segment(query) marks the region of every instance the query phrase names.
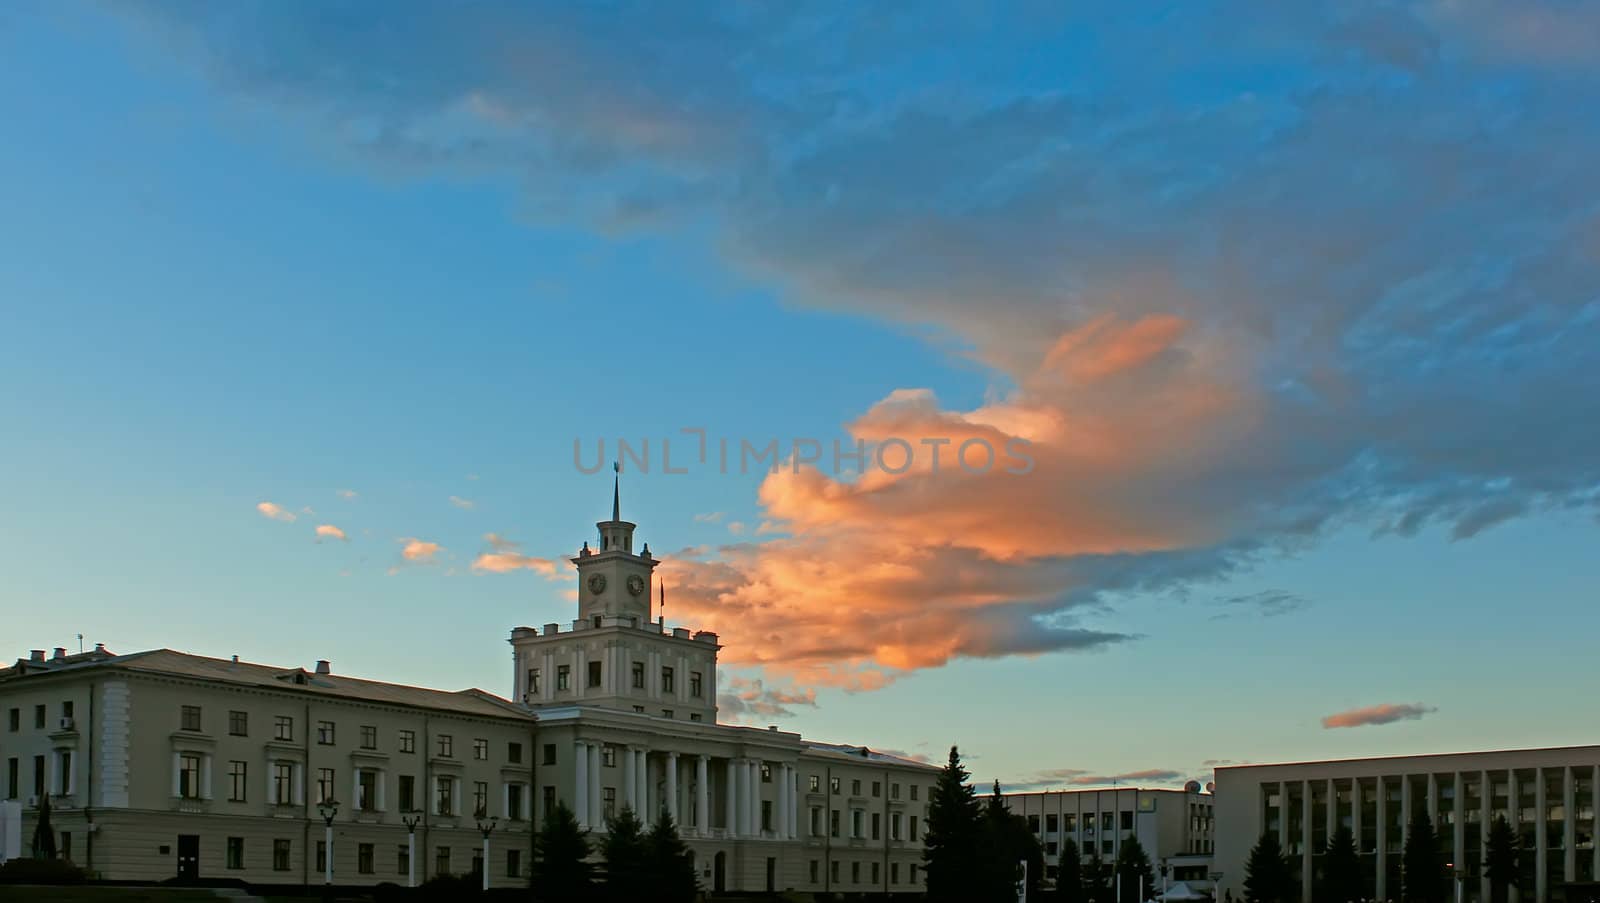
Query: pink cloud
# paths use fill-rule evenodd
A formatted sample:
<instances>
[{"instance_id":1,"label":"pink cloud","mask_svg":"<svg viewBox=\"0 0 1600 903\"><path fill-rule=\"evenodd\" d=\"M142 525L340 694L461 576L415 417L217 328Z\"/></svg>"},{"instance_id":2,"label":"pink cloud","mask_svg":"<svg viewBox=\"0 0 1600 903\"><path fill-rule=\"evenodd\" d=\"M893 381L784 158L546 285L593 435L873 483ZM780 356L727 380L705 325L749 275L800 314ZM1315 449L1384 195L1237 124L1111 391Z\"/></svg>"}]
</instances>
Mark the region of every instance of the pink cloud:
<instances>
[{"instance_id":1,"label":"pink cloud","mask_svg":"<svg viewBox=\"0 0 1600 903\"><path fill-rule=\"evenodd\" d=\"M1349 710L1324 717L1321 722L1324 729L1345 728L1386 724L1408 720L1419 720L1436 709L1420 703L1408 704L1385 703L1377 705Z\"/></svg>"},{"instance_id":2,"label":"pink cloud","mask_svg":"<svg viewBox=\"0 0 1600 903\"><path fill-rule=\"evenodd\" d=\"M414 538L403 538L397 541L403 544L402 557L409 562L420 563L431 563L437 554L442 550L442 546L437 543Z\"/></svg>"},{"instance_id":3,"label":"pink cloud","mask_svg":"<svg viewBox=\"0 0 1600 903\"><path fill-rule=\"evenodd\" d=\"M565 579L567 575L554 560L527 555L518 551L520 544L490 532L483 537L490 544L492 551L479 554L472 564L473 571L491 573L506 573L518 570L530 570L552 580Z\"/></svg>"},{"instance_id":4,"label":"pink cloud","mask_svg":"<svg viewBox=\"0 0 1600 903\"><path fill-rule=\"evenodd\" d=\"M347 537L344 531L338 527L330 524L322 524L315 527L315 534L319 540L326 538L346 541Z\"/></svg>"},{"instance_id":5,"label":"pink cloud","mask_svg":"<svg viewBox=\"0 0 1600 903\"><path fill-rule=\"evenodd\" d=\"M261 515L270 519L288 522L292 522L297 519L297 515L277 504L269 501L264 501L256 504L256 509Z\"/></svg>"}]
</instances>

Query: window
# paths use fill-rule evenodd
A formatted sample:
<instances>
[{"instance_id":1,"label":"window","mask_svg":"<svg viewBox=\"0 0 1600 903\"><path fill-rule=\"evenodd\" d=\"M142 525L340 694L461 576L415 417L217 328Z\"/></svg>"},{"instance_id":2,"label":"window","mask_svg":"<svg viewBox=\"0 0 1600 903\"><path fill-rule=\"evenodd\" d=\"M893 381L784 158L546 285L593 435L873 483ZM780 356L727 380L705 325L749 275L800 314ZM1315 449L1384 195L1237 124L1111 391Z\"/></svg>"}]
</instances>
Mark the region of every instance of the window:
<instances>
[{"instance_id":1,"label":"window","mask_svg":"<svg viewBox=\"0 0 1600 903\"><path fill-rule=\"evenodd\" d=\"M880 879L880 864L875 861L870 864L870 882L874 884L878 883Z\"/></svg>"},{"instance_id":2,"label":"window","mask_svg":"<svg viewBox=\"0 0 1600 903\"><path fill-rule=\"evenodd\" d=\"M202 731L201 722L201 708L197 706L183 705L180 709L180 729L185 731L198 732ZM43 706L38 707L42 714ZM39 726L43 726L41 717Z\"/></svg>"},{"instance_id":3,"label":"window","mask_svg":"<svg viewBox=\"0 0 1600 903\"><path fill-rule=\"evenodd\" d=\"M8 728L10 732L18 732L20 728L20 708L10 708L8 715Z\"/></svg>"},{"instance_id":4,"label":"window","mask_svg":"<svg viewBox=\"0 0 1600 903\"><path fill-rule=\"evenodd\" d=\"M862 782L858 778L851 781L851 788L850 795L854 797L860 797L862 793Z\"/></svg>"},{"instance_id":5,"label":"window","mask_svg":"<svg viewBox=\"0 0 1600 903\"><path fill-rule=\"evenodd\" d=\"M355 802L356 809L364 811L371 811L376 809L377 799L377 783L378 773L371 769L357 769L357 798Z\"/></svg>"},{"instance_id":6,"label":"window","mask_svg":"<svg viewBox=\"0 0 1600 903\"><path fill-rule=\"evenodd\" d=\"M226 842L226 853L225 868L233 870L244 869L244 839L240 837L227 837Z\"/></svg>"},{"instance_id":7,"label":"window","mask_svg":"<svg viewBox=\"0 0 1600 903\"><path fill-rule=\"evenodd\" d=\"M556 688L557 691L565 691L570 689L570 666L566 665L558 665Z\"/></svg>"},{"instance_id":8,"label":"window","mask_svg":"<svg viewBox=\"0 0 1600 903\"><path fill-rule=\"evenodd\" d=\"M773 830L772 819L772 801L763 800L761 803L761 831L769 831Z\"/></svg>"},{"instance_id":9,"label":"window","mask_svg":"<svg viewBox=\"0 0 1600 903\"><path fill-rule=\"evenodd\" d=\"M691 696L697 698L703 697L703 676L701 671L692 671L690 674L690 682L689 687Z\"/></svg>"},{"instance_id":10,"label":"window","mask_svg":"<svg viewBox=\"0 0 1600 903\"><path fill-rule=\"evenodd\" d=\"M602 663L598 661L593 661L588 663L587 668L588 673L587 678L587 686L592 688L601 686L602 680Z\"/></svg>"},{"instance_id":11,"label":"window","mask_svg":"<svg viewBox=\"0 0 1600 903\"><path fill-rule=\"evenodd\" d=\"M638 689L643 689L645 686L645 665L641 662L633 662L631 666L631 677L632 687Z\"/></svg>"},{"instance_id":12,"label":"window","mask_svg":"<svg viewBox=\"0 0 1600 903\"><path fill-rule=\"evenodd\" d=\"M839 810L830 810L829 814L830 818L830 836L837 839L840 835L841 814Z\"/></svg>"},{"instance_id":13,"label":"window","mask_svg":"<svg viewBox=\"0 0 1600 903\"><path fill-rule=\"evenodd\" d=\"M540 669L536 668L527 670L527 678L528 694L535 695L542 693L540 675Z\"/></svg>"},{"instance_id":14,"label":"window","mask_svg":"<svg viewBox=\"0 0 1600 903\"><path fill-rule=\"evenodd\" d=\"M820 871L820 862L814 859L809 861L809 881L812 883L818 883L820 879L819 877Z\"/></svg>"},{"instance_id":15,"label":"window","mask_svg":"<svg viewBox=\"0 0 1600 903\"><path fill-rule=\"evenodd\" d=\"M374 751L377 747L377 728L373 725L362 725L360 728L360 748Z\"/></svg>"},{"instance_id":16,"label":"window","mask_svg":"<svg viewBox=\"0 0 1600 903\"><path fill-rule=\"evenodd\" d=\"M402 844L397 846L397 869L396 874L403 875L410 875L410 851L409 844Z\"/></svg>"},{"instance_id":17,"label":"window","mask_svg":"<svg viewBox=\"0 0 1600 903\"><path fill-rule=\"evenodd\" d=\"M897 884L900 882L899 871L899 862L892 862L890 865L890 884Z\"/></svg>"},{"instance_id":18,"label":"window","mask_svg":"<svg viewBox=\"0 0 1600 903\"><path fill-rule=\"evenodd\" d=\"M316 842L316 861L315 866L316 870L320 872L325 870L327 866L327 849L325 841L320 840Z\"/></svg>"},{"instance_id":19,"label":"window","mask_svg":"<svg viewBox=\"0 0 1600 903\"><path fill-rule=\"evenodd\" d=\"M917 816L913 815L908 817L909 841L915 841L918 839L918 820Z\"/></svg>"},{"instance_id":20,"label":"window","mask_svg":"<svg viewBox=\"0 0 1600 903\"><path fill-rule=\"evenodd\" d=\"M331 768L319 768L317 771L316 796L315 800L317 804L336 799L335 784L335 771Z\"/></svg>"},{"instance_id":21,"label":"window","mask_svg":"<svg viewBox=\"0 0 1600 903\"><path fill-rule=\"evenodd\" d=\"M545 785L542 789L542 798L544 810L547 813L555 807L556 803L556 788L552 785Z\"/></svg>"},{"instance_id":22,"label":"window","mask_svg":"<svg viewBox=\"0 0 1600 903\"><path fill-rule=\"evenodd\" d=\"M616 755L617 751L616 747L609 745L604 745L601 751L601 763L603 767L616 767Z\"/></svg>"},{"instance_id":23,"label":"window","mask_svg":"<svg viewBox=\"0 0 1600 903\"><path fill-rule=\"evenodd\" d=\"M854 808L851 812L851 832L850 836L853 838L862 838L865 836L864 831L864 811Z\"/></svg>"},{"instance_id":24,"label":"window","mask_svg":"<svg viewBox=\"0 0 1600 903\"><path fill-rule=\"evenodd\" d=\"M616 789L612 787L605 787L602 791L602 813L604 818L608 820L612 819L616 817Z\"/></svg>"},{"instance_id":25,"label":"window","mask_svg":"<svg viewBox=\"0 0 1600 903\"><path fill-rule=\"evenodd\" d=\"M34 770L33 787L34 791L34 795L41 795L46 792L45 775L45 756L41 755L37 755L33 757Z\"/></svg>"},{"instance_id":26,"label":"window","mask_svg":"<svg viewBox=\"0 0 1600 903\"><path fill-rule=\"evenodd\" d=\"M277 715L274 721L274 739L280 741L293 741L293 720L291 716Z\"/></svg>"},{"instance_id":27,"label":"window","mask_svg":"<svg viewBox=\"0 0 1600 903\"><path fill-rule=\"evenodd\" d=\"M1067 833L1076 833L1077 829L1077 816L1074 812L1063 815L1063 830Z\"/></svg>"},{"instance_id":28,"label":"window","mask_svg":"<svg viewBox=\"0 0 1600 903\"><path fill-rule=\"evenodd\" d=\"M520 858L521 850L515 848L507 849L506 856L506 878L518 878L522 877L522 871Z\"/></svg>"},{"instance_id":29,"label":"window","mask_svg":"<svg viewBox=\"0 0 1600 903\"><path fill-rule=\"evenodd\" d=\"M507 800L507 818L512 821L520 821L523 817L522 796L524 785L518 784L511 784L508 789Z\"/></svg>"},{"instance_id":30,"label":"window","mask_svg":"<svg viewBox=\"0 0 1600 903\"><path fill-rule=\"evenodd\" d=\"M890 788L890 798L896 800L901 799L900 785L897 783L891 783Z\"/></svg>"},{"instance_id":31,"label":"window","mask_svg":"<svg viewBox=\"0 0 1600 903\"><path fill-rule=\"evenodd\" d=\"M273 803L280 805L290 805L293 801L293 766L288 763L275 763L273 767L274 795Z\"/></svg>"},{"instance_id":32,"label":"window","mask_svg":"<svg viewBox=\"0 0 1600 903\"><path fill-rule=\"evenodd\" d=\"M439 775L436 779L436 802L435 813L441 815L450 815L454 810L453 778Z\"/></svg>"},{"instance_id":33,"label":"window","mask_svg":"<svg viewBox=\"0 0 1600 903\"><path fill-rule=\"evenodd\" d=\"M19 792L19 760L15 757L8 759L7 768L7 794L5 798L13 800L18 798Z\"/></svg>"},{"instance_id":34,"label":"window","mask_svg":"<svg viewBox=\"0 0 1600 903\"><path fill-rule=\"evenodd\" d=\"M374 845L370 843L359 843L358 848L358 874L374 874Z\"/></svg>"},{"instance_id":35,"label":"window","mask_svg":"<svg viewBox=\"0 0 1600 903\"><path fill-rule=\"evenodd\" d=\"M909 882L913 884L917 883L918 879L918 865L915 863L909 863Z\"/></svg>"},{"instance_id":36,"label":"window","mask_svg":"<svg viewBox=\"0 0 1600 903\"><path fill-rule=\"evenodd\" d=\"M555 744L545 744L543 747L543 752L541 764L547 766L557 764L557 753Z\"/></svg>"},{"instance_id":37,"label":"window","mask_svg":"<svg viewBox=\"0 0 1600 903\"><path fill-rule=\"evenodd\" d=\"M481 738L476 738L473 742L473 756L475 760L488 760L489 746L487 739Z\"/></svg>"},{"instance_id":38,"label":"window","mask_svg":"<svg viewBox=\"0 0 1600 903\"><path fill-rule=\"evenodd\" d=\"M46 706L43 704L37 704L34 708L34 725L36 729L44 729L46 722Z\"/></svg>"},{"instance_id":39,"label":"window","mask_svg":"<svg viewBox=\"0 0 1600 903\"><path fill-rule=\"evenodd\" d=\"M1058 833L1059 827L1059 819L1057 814L1048 814L1045 819L1046 833L1052 835Z\"/></svg>"},{"instance_id":40,"label":"window","mask_svg":"<svg viewBox=\"0 0 1600 903\"><path fill-rule=\"evenodd\" d=\"M910 800L914 801L918 800L919 786L914 784L909 786L909 796Z\"/></svg>"},{"instance_id":41,"label":"window","mask_svg":"<svg viewBox=\"0 0 1600 903\"><path fill-rule=\"evenodd\" d=\"M674 710L670 709L662 709L662 717L669 719L673 719L675 716Z\"/></svg>"},{"instance_id":42,"label":"window","mask_svg":"<svg viewBox=\"0 0 1600 903\"><path fill-rule=\"evenodd\" d=\"M508 743L507 754L507 761L512 764L519 764L523 762L522 755L523 748L521 743L517 742Z\"/></svg>"},{"instance_id":43,"label":"window","mask_svg":"<svg viewBox=\"0 0 1600 903\"><path fill-rule=\"evenodd\" d=\"M235 802L247 802L247 762L235 760L229 762L228 769L230 784L230 791L229 800Z\"/></svg>"},{"instance_id":44,"label":"window","mask_svg":"<svg viewBox=\"0 0 1600 903\"><path fill-rule=\"evenodd\" d=\"M1114 830L1114 813L1106 812L1101 814L1101 831L1108 832Z\"/></svg>"},{"instance_id":45,"label":"window","mask_svg":"<svg viewBox=\"0 0 1600 903\"><path fill-rule=\"evenodd\" d=\"M282 838L273 840L273 871L290 871L291 849L291 840Z\"/></svg>"},{"instance_id":46,"label":"window","mask_svg":"<svg viewBox=\"0 0 1600 903\"><path fill-rule=\"evenodd\" d=\"M485 782L474 782L473 803L473 811L475 815L487 816L488 789L488 784Z\"/></svg>"},{"instance_id":47,"label":"window","mask_svg":"<svg viewBox=\"0 0 1600 903\"><path fill-rule=\"evenodd\" d=\"M891 840L898 841L902 840L903 823L902 814L897 812L890 815L890 836Z\"/></svg>"},{"instance_id":48,"label":"window","mask_svg":"<svg viewBox=\"0 0 1600 903\"><path fill-rule=\"evenodd\" d=\"M412 812L417 811L415 796L415 777L411 775L400 775L398 781L399 808L401 812Z\"/></svg>"},{"instance_id":49,"label":"window","mask_svg":"<svg viewBox=\"0 0 1600 903\"><path fill-rule=\"evenodd\" d=\"M1133 829L1133 817L1134 813L1131 811L1123 811L1118 814L1120 814L1121 830L1128 831Z\"/></svg>"},{"instance_id":50,"label":"window","mask_svg":"<svg viewBox=\"0 0 1600 903\"><path fill-rule=\"evenodd\" d=\"M1028 832L1036 835L1040 833L1040 816L1037 814L1030 814L1026 817Z\"/></svg>"},{"instance_id":51,"label":"window","mask_svg":"<svg viewBox=\"0 0 1600 903\"><path fill-rule=\"evenodd\" d=\"M820 776L816 775L810 775L808 779L808 786L809 792L814 793L820 792Z\"/></svg>"},{"instance_id":52,"label":"window","mask_svg":"<svg viewBox=\"0 0 1600 903\"><path fill-rule=\"evenodd\" d=\"M861 863L858 861L851 863L851 883L860 883L861 877Z\"/></svg>"},{"instance_id":53,"label":"window","mask_svg":"<svg viewBox=\"0 0 1600 903\"><path fill-rule=\"evenodd\" d=\"M201 762L199 754L180 754L179 775L179 795L185 799L200 799L200 766Z\"/></svg>"},{"instance_id":54,"label":"window","mask_svg":"<svg viewBox=\"0 0 1600 903\"><path fill-rule=\"evenodd\" d=\"M875 840L880 839L881 833L881 813L873 813L871 819L871 839Z\"/></svg>"},{"instance_id":55,"label":"window","mask_svg":"<svg viewBox=\"0 0 1600 903\"><path fill-rule=\"evenodd\" d=\"M838 795L840 792L840 785L841 779L838 777L830 777L830 792L834 795Z\"/></svg>"},{"instance_id":56,"label":"window","mask_svg":"<svg viewBox=\"0 0 1600 903\"><path fill-rule=\"evenodd\" d=\"M329 721L319 721L317 724L317 741L319 745L333 745L335 742L335 726L333 722Z\"/></svg>"},{"instance_id":57,"label":"window","mask_svg":"<svg viewBox=\"0 0 1600 903\"><path fill-rule=\"evenodd\" d=\"M398 738L399 751L402 753L414 753L415 749L416 735L414 730L400 730Z\"/></svg>"},{"instance_id":58,"label":"window","mask_svg":"<svg viewBox=\"0 0 1600 903\"><path fill-rule=\"evenodd\" d=\"M453 735L441 734L436 738L437 754L440 757L453 757Z\"/></svg>"},{"instance_id":59,"label":"window","mask_svg":"<svg viewBox=\"0 0 1600 903\"><path fill-rule=\"evenodd\" d=\"M831 881L836 884L840 881L840 862L835 860L830 863L830 873Z\"/></svg>"},{"instance_id":60,"label":"window","mask_svg":"<svg viewBox=\"0 0 1600 903\"><path fill-rule=\"evenodd\" d=\"M639 705L632 706L634 712L642 714L645 710L643 705Z\"/></svg>"},{"instance_id":61,"label":"window","mask_svg":"<svg viewBox=\"0 0 1600 903\"><path fill-rule=\"evenodd\" d=\"M72 752L68 750L58 751L58 785L55 792L58 796L68 796L72 777Z\"/></svg>"},{"instance_id":62,"label":"window","mask_svg":"<svg viewBox=\"0 0 1600 903\"><path fill-rule=\"evenodd\" d=\"M881 796L881 782L877 781L873 781L871 784L871 795L873 798L877 798Z\"/></svg>"},{"instance_id":63,"label":"window","mask_svg":"<svg viewBox=\"0 0 1600 903\"><path fill-rule=\"evenodd\" d=\"M820 807L810 807L809 814L809 835L815 837L822 836L820 824L822 811Z\"/></svg>"},{"instance_id":64,"label":"window","mask_svg":"<svg viewBox=\"0 0 1600 903\"><path fill-rule=\"evenodd\" d=\"M229 711L229 724L228 733L233 736L248 736L248 714L243 711Z\"/></svg>"},{"instance_id":65,"label":"window","mask_svg":"<svg viewBox=\"0 0 1600 903\"><path fill-rule=\"evenodd\" d=\"M437 848L436 852L435 873L440 875L449 874L450 870L450 847L441 846Z\"/></svg>"},{"instance_id":66,"label":"window","mask_svg":"<svg viewBox=\"0 0 1600 903\"><path fill-rule=\"evenodd\" d=\"M670 693L674 692L674 669L670 667L663 667L661 670L661 692L666 693Z\"/></svg>"},{"instance_id":67,"label":"window","mask_svg":"<svg viewBox=\"0 0 1600 903\"><path fill-rule=\"evenodd\" d=\"M760 779L762 783L771 783L772 779L772 769L769 763L764 762L760 764Z\"/></svg>"},{"instance_id":68,"label":"window","mask_svg":"<svg viewBox=\"0 0 1600 903\"><path fill-rule=\"evenodd\" d=\"M1045 851L1047 856L1056 856L1058 853L1058 842L1053 840L1045 842Z\"/></svg>"}]
</instances>

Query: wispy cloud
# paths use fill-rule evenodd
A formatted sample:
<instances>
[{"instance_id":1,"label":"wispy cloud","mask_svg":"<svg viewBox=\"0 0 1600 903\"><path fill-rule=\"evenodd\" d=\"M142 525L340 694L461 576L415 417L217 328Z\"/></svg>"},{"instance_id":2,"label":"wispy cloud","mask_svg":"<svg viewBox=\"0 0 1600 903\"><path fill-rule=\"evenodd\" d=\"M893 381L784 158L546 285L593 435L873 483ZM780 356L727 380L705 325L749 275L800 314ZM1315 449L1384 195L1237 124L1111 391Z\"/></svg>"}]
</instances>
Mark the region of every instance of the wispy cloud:
<instances>
[{"instance_id":1,"label":"wispy cloud","mask_svg":"<svg viewBox=\"0 0 1600 903\"><path fill-rule=\"evenodd\" d=\"M763 679L733 676L727 679L727 690L718 694L718 713L720 719L736 723L747 723L794 715L793 707L816 708L816 691L810 688L802 689L791 686L783 687L768 687Z\"/></svg>"},{"instance_id":2,"label":"wispy cloud","mask_svg":"<svg viewBox=\"0 0 1600 903\"><path fill-rule=\"evenodd\" d=\"M472 563L472 570L481 573L505 573L521 570L529 570L549 579L566 579L567 575L554 560L522 554L519 550L520 544L494 533L484 535L484 540L490 545L491 551L480 553Z\"/></svg>"},{"instance_id":3,"label":"wispy cloud","mask_svg":"<svg viewBox=\"0 0 1600 903\"><path fill-rule=\"evenodd\" d=\"M443 548L440 544L411 537L396 540L402 545L401 556L407 562L423 564L432 563L437 555Z\"/></svg>"},{"instance_id":4,"label":"wispy cloud","mask_svg":"<svg viewBox=\"0 0 1600 903\"><path fill-rule=\"evenodd\" d=\"M1419 720L1426 715L1437 711L1437 709L1420 703L1403 704L1399 703L1385 703L1376 705L1354 709L1326 716L1320 722L1325 729L1348 728L1381 725L1410 720Z\"/></svg>"},{"instance_id":5,"label":"wispy cloud","mask_svg":"<svg viewBox=\"0 0 1600 903\"><path fill-rule=\"evenodd\" d=\"M700 523L719 523L725 516L725 512L719 511L699 513L693 516L694 521Z\"/></svg>"},{"instance_id":6,"label":"wispy cloud","mask_svg":"<svg viewBox=\"0 0 1600 903\"><path fill-rule=\"evenodd\" d=\"M1299 595L1283 590L1265 590L1256 593L1228 597L1216 600L1213 605L1224 609L1211 616L1213 621L1245 616L1274 617L1301 610L1309 606L1309 601Z\"/></svg>"},{"instance_id":7,"label":"wispy cloud","mask_svg":"<svg viewBox=\"0 0 1600 903\"><path fill-rule=\"evenodd\" d=\"M475 507L475 503L471 500L453 495L450 495L448 500L454 506L460 509L466 510L470 510Z\"/></svg>"},{"instance_id":8,"label":"wispy cloud","mask_svg":"<svg viewBox=\"0 0 1600 903\"><path fill-rule=\"evenodd\" d=\"M1178 770L1153 768L1116 774L1095 773L1081 769L1062 768L1044 770L1018 781L1002 782L1003 789L1016 791L1037 790L1053 788L1121 785L1136 786L1161 786L1184 783L1188 779L1187 772Z\"/></svg>"},{"instance_id":9,"label":"wispy cloud","mask_svg":"<svg viewBox=\"0 0 1600 903\"><path fill-rule=\"evenodd\" d=\"M354 500L358 498L358 494L355 490L349 489L342 489L337 491L337 495L346 500Z\"/></svg>"},{"instance_id":10,"label":"wispy cloud","mask_svg":"<svg viewBox=\"0 0 1600 903\"><path fill-rule=\"evenodd\" d=\"M264 501L256 504L256 509L261 515L270 519L288 522L292 522L297 519L297 515L277 504L269 501Z\"/></svg>"},{"instance_id":11,"label":"wispy cloud","mask_svg":"<svg viewBox=\"0 0 1600 903\"><path fill-rule=\"evenodd\" d=\"M347 535L342 529L334 525L328 524L322 524L315 527L315 534L318 540L327 539L333 539L343 541L347 541Z\"/></svg>"}]
</instances>

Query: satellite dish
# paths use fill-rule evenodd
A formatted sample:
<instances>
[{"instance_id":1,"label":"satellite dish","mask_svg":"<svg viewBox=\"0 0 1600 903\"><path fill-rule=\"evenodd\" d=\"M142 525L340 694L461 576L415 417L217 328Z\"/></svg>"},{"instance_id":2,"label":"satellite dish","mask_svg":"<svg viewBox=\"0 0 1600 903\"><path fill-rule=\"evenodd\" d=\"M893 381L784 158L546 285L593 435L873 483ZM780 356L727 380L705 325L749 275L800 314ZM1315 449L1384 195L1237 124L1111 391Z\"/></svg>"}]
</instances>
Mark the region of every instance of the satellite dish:
<instances>
[{"instance_id":1,"label":"satellite dish","mask_svg":"<svg viewBox=\"0 0 1600 903\"><path fill-rule=\"evenodd\" d=\"M1201 790L1201 785L1199 781L1190 780L1184 786L1185 792L1192 793L1199 793Z\"/></svg>"},{"instance_id":2,"label":"satellite dish","mask_svg":"<svg viewBox=\"0 0 1600 903\"><path fill-rule=\"evenodd\" d=\"M1214 793L1216 786L1214 782L1207 782L1205 786L1205 793Z\"/></svg>"}]
</instances>

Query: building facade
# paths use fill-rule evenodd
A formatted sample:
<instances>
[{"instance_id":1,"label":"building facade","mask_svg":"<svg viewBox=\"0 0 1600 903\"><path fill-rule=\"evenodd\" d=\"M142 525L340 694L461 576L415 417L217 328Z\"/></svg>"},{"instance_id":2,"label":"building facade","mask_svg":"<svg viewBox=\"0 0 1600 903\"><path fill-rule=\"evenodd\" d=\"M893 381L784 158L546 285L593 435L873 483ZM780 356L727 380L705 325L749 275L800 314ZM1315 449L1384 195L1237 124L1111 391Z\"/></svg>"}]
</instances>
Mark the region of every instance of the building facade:
<instances>
[{"instance_id":1,"label":"building facade","mask_svg":"<svg viewBox=\"0 0 1600 903\"><path fill-rule=\"evenodd\" d=\"M1069 839L1076 847L1083 862L1091 862L1097 857L1108 866L1115 862L1127 837L1136 837L1150 859L1159 883L1164 872L1169 882L1185 881L1199 891L1208 887L1214 840L1213 797L1194 782L1181 790L1126 787L1014 793L1005 796L1012 813L1023 816L1045 849L1046 883L1054 883Z\"/></svg>"},{"instance_id":2,"label":"building facade","mask_svg":"<svg viewBox=\"0 0 1600 903\"><path fill-rule=\"evenodd\" d=\"M1555 898L1575 899L1567 890L1593 883L1600 872L1600 849L1595 842L1595 792L1600 783L1600 747L1589 746L1227 767L1216 770L1218 828L1216 866L1222 873L1221 886L1241 898L1248 854L1263 832L1276 832L1300 883L1302 900L1311 901L1315 877L1329 837L1342 825L1355 837L1369 898L1398 899L1401 893L1401 856L1413 811L1422 806L1432 818L1462 901L1489 901L1491 888L1483 867L1488 826L1504 817L1522 840L1522 876L1511 903L1542 903Z\"/></svg>"},{"instance_id":3,"label":"building facade","mask_svg":"<svg viewBox=\"0 0 1600 903\"><path fill-rule=\"evenodd\" d=\"M487 870L491 886L512 887L527 882L535 825L560 800L596 840L625 805L648 821L664 811L677 820L707 891L913 893L921 891L922 826L938 768L861 747L810 742L791 732L716 723L717 635L669 627L651 612L653 560L647 546L633 552L634 525L623 521L614 496L612 519L599 523L599 548L579 551L579 616L569 624L512 630L514 700L477 690L448 692L347 677L320 661L313 669L275 667L160 650L119 656L101 647L76 655L36 652L0 673L0 709L8 719L0 733L0 796L22 807L22 834L31 837L40 802L48 794L61 854L99 877L117 880L240 879L255 885L319 885L331 854L334 884L357 886ZM322 807L336 801L329 851Z\"/></svg>"}]
</instances>

